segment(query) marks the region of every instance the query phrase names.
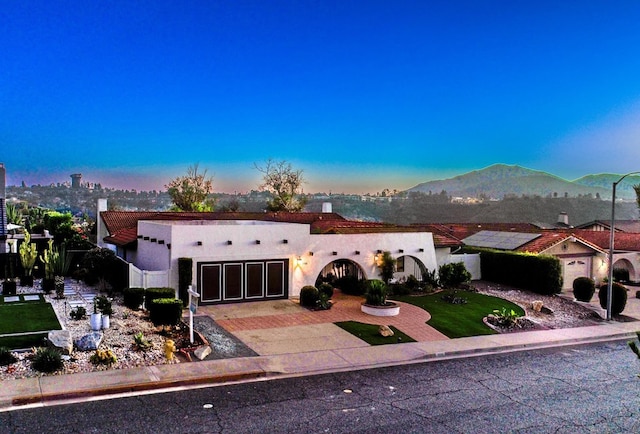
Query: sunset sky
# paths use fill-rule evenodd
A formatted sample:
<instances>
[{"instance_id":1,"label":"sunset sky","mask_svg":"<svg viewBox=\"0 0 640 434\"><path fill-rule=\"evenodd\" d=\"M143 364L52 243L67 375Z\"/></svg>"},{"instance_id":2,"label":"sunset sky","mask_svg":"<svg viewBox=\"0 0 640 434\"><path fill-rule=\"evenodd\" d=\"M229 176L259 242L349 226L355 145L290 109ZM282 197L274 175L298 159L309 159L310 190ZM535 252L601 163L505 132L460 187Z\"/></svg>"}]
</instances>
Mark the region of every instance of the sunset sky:
<instances>
[{"instance_id":1,"label":"sunset sky","mask_svg":"<svg viewBox=\"0 0 640 434\"><path fill-rule=\"evenodd\" d=\"M305 192L375 192L386 188L403 190L425 181L450 177L497 163L517 164L572 180L590 173L623 173L640 170L640 2L636 1L355 1L342 0L116 1L0 1L0 160L7 168L8 185L67 182L71 173L83 173L83 180L114 188L159 189L196 163L214 177L215 191L245 192L258 187L260 175L253 166L270 158L287 160L305 172Z\"/></svg>"}]
</instances>

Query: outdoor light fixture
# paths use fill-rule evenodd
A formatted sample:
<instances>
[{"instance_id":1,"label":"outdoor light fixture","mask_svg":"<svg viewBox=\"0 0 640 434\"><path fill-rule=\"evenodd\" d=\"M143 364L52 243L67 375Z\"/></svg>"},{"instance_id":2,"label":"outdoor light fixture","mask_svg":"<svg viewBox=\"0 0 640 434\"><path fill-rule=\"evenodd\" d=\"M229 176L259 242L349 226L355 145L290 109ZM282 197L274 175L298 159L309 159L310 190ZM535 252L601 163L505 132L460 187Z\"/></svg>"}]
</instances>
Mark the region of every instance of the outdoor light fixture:
<instances>
[{"instance_id":1,"label":"outdoor light fixture","mask_svg":"<svg viewBox=\"0 0 640 434\"><path fill-rule=\"evenodd\" d=\"M282 243L283 241L283 244L288 244L288 240L287 239L283 239Z\"/></svg>"},{"instance_id":2,"label":"outdoor light fixture","mask_svg":"<svg viewBox=\"0 0 640 434\"><path fill-rule=\"evenodd\" d=\"M198 241L195 243L199 246L202 246L203 244L203 242L202 241Z\"/></svg>"},{"instance_id":3,"label":"outdoor light fixture","mask_svg":"<svg viewBox=\"0 0 640 434\"><path fill-rule=\"evenodd\" d=\"M157 242L157 239L156 238L150 238L150 242L155 242L153 243Z\"/></svg>"},{"instance_id":4,"label":"outdoor light fixture","mask_svg":"<svg viewBox=\"0 0 640 434\"><path fill-rule=\"evenodd\" d=\"M158 244L165 244L165 241L163 240L158 240Z\"/></svg>"},{"instance_id":5,"label":"outdoor light fixture","mask_svg":"<svg viewBox=\"0 0 640 434\"><path fill-rule=\"evenodd\" d=\"M169 249L170 251L171 247L171 243L167 243L166 245L168 250Z\"/></svg>"},{"instance_id":6,"label":"outdoor light fixture","mask_svg":"<svg viewBox=\"0 0 640 434\"><path fill-rule=\"evenodd\" d=\"M257 245L261 244L261 241L260 240L256 240L255 243Z\"/></svg>"},{"instance_id":7,"label":"outdoor light fixture","mask_svg":"<svg viewBox=\"0 0 640 434\"><path fill-rule=\"evenodd\" d=\"M232 245L232 241L230 240L228 240L227 243L227 245Z\"/></svg>"},{"instance_id":8,"label":"outdoor light fixture","mask_svg":"<svg viewBox=\"0 0 640 434\"><path fill-rule=\"evenodd\" d=\"M138 240L139 239L142 239L143 237L143 235L137 235Z\"/></svg>"},{"instance_id":9,"label":"outdoor light fixture","mask_svg":"<svg viewBox=\"0 0 640 434\"><path fill-rule=\"evenodd\" d=\"M399 253L404 253L404 250L403 249L399 249L398 252Z\"/></svg>"},{"instance_id":10,"label":"outdoor light fixture","mask_svg":"<svg viewBox=\"0 0 640 434\"><path fill-rule=\"evenodd\" d=\"M309 256L313 256L314 252L313 254L313 251L311 251L307 254L309 254Z\"/></svg>"},{"instance_id":11,"label":"outdoor light fixture","mask_svg":"<svg viewBox=\"0 0 640 434\"><path fill-rule=\"evenodd\" d=\"M337 251L333 251L332 254L333 256L337 256L338 254L338 252Z\"/></svg>"},{"instance_id":12,"label":"outdoor light fixture","mask_svg":"<svg viewBox=\"0 0 640 434\"><path fill-rule=\"evenodd\" d=\"M150 239L150 237L146 236L144 236L143 239L144 240L146 241Z\"/></svg>"},{"instance_id":13,"label":"outdoor light fixture","mask_svg":"<svg viewBox=\"0 0 640 434\"><path fill-rule=\"evenodd\" d=\"M419 247L418 252L424 252L424 248L420 248Z\"/></svg>"},{"instance_id":14,"label":"outdoor light fixture","mask_svg":"<svg viewBox=\"0 0 640 434\"><path fill-rule=\"evenodd\" d=\"M612 191L612 207L610 227L610 240L608 264L607 302L606 311L606 317L607 321L610 321L612 316L612 296L613 274L613 265L614 243L615 208L616 188L619 183L625 178L630 175L639 174L640 170L635 172L631 172L624 175L617 181L613 182Z\"/></svg>"},{"instance_id":15,"label":"outdoor light fixture","mask_svg":"<svg viewBox=\"0 0 640 434\"><path fill-rule=\"evenodd\" d=\"M356 250L355 253L355 255L360 255L360 251L358 250Z\"/></svg>"}]
</instances>

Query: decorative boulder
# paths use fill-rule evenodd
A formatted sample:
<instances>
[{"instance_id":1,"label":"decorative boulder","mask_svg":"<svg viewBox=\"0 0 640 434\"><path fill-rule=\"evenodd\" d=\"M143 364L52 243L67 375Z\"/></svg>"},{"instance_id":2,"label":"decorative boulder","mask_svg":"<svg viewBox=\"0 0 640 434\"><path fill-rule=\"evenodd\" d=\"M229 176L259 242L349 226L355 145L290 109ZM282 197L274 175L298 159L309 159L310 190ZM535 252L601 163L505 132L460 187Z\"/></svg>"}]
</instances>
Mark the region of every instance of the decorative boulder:
<instances>
[{"instance_id":1,"label":"decorative boulder","mask_svg":"<svg viewBox=\"0 0 640 434\"><path fill-rule=\"evenodd\" d=\"M390 337L394 335L394 332L389 327L385 325L381 325L380 327L379 325L379 334L384 337Z\"/></svg>"},{"instance_id":2,"label":"decorative boulder","mask_svg":"<svg viewBox=\"0 0 640 434\"><path fill-rule=\"evenodd\" d=\"M103 333L99 332L92 332L86 335L85 335L74 341L76 348L80 351L92 351L97 350L103 339Z\"/></svg>"},{"instance_id":3,"label":"decorative boulder","mask_svg":"<svg viewBox=\"0 0 640 434\"><path fill-rule=\"evenodd\" d=\"M194 352L194 356L200 360L204 360L212 351L211 347L208 345L202 345L197 348Z\"/></svg>"},{"instance_id":4,"label":"decorative boulder","mask_svg":"<svg viewBox=\"0 0 640 434\"><path fill-rule=\"evenodd\" d=\"M47 339L47 343L48 347L54 348L64 355L70 355L73 350L73 343L70 331L66 330L53 330L48 332Z\"/></svg>"},{"instance_id":5,"label":"decorative boulder","mask_svg":"<svg viewBox=\"0 0 640 434\"><path fill-rule=\"evenodd\" d=\"M539 312L541 311L543 306L543 302L539 300L536 300L532 302L532 308L535 312Z\"/></svg>"}]
</instances>

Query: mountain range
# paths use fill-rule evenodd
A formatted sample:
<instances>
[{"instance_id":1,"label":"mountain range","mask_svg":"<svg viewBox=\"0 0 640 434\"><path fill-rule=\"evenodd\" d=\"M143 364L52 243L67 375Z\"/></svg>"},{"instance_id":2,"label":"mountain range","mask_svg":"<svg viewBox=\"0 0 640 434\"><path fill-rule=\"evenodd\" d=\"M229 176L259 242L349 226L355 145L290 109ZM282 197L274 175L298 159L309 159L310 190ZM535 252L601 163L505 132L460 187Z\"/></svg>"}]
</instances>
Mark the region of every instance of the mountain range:
<instances>
[{"instance_id":1,"label":"mountain range","mask_svg":"<svg viewBox=\"0 0 640 434\"><path fill-rule=\"evenodd\" d=\"M407 190L409 192L417 192L438 194L445 190L450 197L482 197L500 199L511 196L571 197L588 196L599 197L604 200L611 200L613 183L619 180L622 175L610 174L588 175L575 180L569 181L549 173L530 169L516 165L495 164L486 168L474 171L448 179L428 181L417 185ZM635 200L636 196L633 186L640 185L640 176L627 176L617 187L616 194L616 199Z\"/></svg>"}]
</instances>

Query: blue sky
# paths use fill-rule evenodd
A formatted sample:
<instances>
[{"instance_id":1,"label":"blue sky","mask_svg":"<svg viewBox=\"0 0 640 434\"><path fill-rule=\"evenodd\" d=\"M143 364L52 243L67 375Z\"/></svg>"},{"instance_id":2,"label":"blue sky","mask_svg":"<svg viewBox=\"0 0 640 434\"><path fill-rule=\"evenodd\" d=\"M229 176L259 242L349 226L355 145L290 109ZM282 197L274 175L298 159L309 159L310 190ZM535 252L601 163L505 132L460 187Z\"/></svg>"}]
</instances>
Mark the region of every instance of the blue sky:
<instances>
[{"instance_id":1,"label":"blue sky","mask_svg":"<svg viewBox=\"0 0 640 434\"><path fill-rule=\"evenodd\" d=\"M306 173L305 191L373 192L388 188L402 190L428 180L450 177L497 163L517 164L572 179L591 173L624 173L640 169L640 1L344 1L248 1L0 1L0 162L5 162L9 185L68 181L71 173L81 172L84 180L118 188L159 189L196 162L213 177L216 191L243 192L257 188L261 176L253 167L269 158L288 160Z\"/></svg>"}]
</instances>

